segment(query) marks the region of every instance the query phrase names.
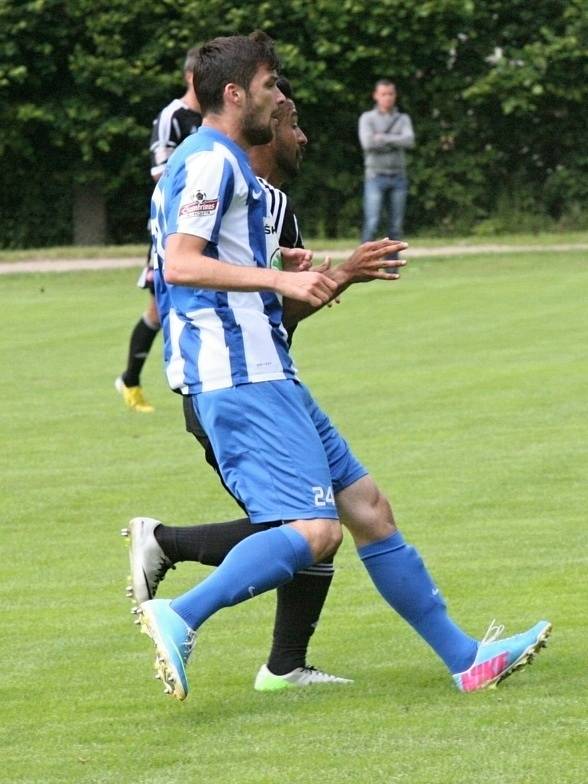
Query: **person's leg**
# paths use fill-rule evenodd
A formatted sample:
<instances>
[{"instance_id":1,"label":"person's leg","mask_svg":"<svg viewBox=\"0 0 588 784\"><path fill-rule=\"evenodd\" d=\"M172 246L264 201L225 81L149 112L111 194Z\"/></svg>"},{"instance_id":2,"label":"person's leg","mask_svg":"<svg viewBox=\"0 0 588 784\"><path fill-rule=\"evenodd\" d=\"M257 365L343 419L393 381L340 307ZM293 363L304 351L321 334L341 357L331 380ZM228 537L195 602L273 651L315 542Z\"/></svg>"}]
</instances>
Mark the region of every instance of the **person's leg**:
<instances>
[{"instance_id":1,"label":"person's leg","mask_svg":"<svg viewBox=\"0 0 588 784\"><path fill-rule=\"evenodd\" d=\"M528 662L544 644L551 631L551 624L542 620L526 632L503 640L495 640L502 630L496 629L480 643L461 630L448 616L445 604L438 588L430 577L418 552L406 543L396 527L390 505L351 451L348 445L317 405L306 388L300 385L301 393L327 456L334 491L341 520L352 533L359 554L375 585L387 602L427 641L448 667L458 688L463 691L473 691L495 684Z\"/></svg>"},{"instance_id":2,"label":"person's leg","mask_svg":"<svg viewBox=\"0 0 588 784\"><path fill-rule=\"evenodd\" d=\"M452 673L461 672L469 667L476 655L478 642L462 631L449 617L443 597L430 576L417 550L405 542L401 533L397 530L389 503L379 491L371 477L365 476L337 494L337 503L344 523L353 535L359 556L378 590L386 601L415 629L440 657Z\"/></svg>"},{"instance_id":3,"label":"person's leg","mask_svg":"<svg viewBox=\"0 0 588 784\"><path fill-rule=\"evenodd\" d=\"M387 230L389 239L402 239L404 214L405 211L407 188L406 178L402 175L391 175L386 177L385 206L387 217ZM394 253L386 257L388 259L398 259L400 254ZM400 270L396 271L400 274Z\"/></svg>"},{"instance_id":4,"label":"person's leg","mask_svg":"<svg viewBox=\"0 0 588 784\"><path fill-rule=\"evenodd\" d=\"M543 620L524 633L498 640L503 627L492 627L481 642L469 636L455 624L449 616L441 593L429 574L417 550L405 542L401 534L396 528L389 503L379 491L371 478L367 475L337 494L337 502L342 520L354 537L358 553L378 591L393 609L397 611L433 649L452 673L455 684L462 691L474 691L497 684L512 672L528 663L545 642L551 631L551 624Z\"/></svg>"},{"instance_id":5,"label":"person's leg","mask_svg":"<svg viewBox=\"0 0 588 784\"><path fill-rule=\"evenodd\" d=\"M336 549L341 535L338 521L330 526L327 519L338 517L332 492L328 503L313 505L317 489L330 487L329 467L322 445L311 420L300 401L295 382L284 381L251 385L197 395L192 400L198 420L208 436L224 482L229 490L247 510L252 524L292 519L299 521L246 538L233 548L216 571L186 596L172 603L173 608L195 629L211 614L206 608L215 606L216 600L203 597L201 586L208 582L211 595L223 593L227 584L222 575L230 575L229 581L240 588L255 593L283 583L285 579L275 579L274 566L280 572L279 559L275 553L271 558L263 554L264 541L281 543L285 536L291 544L299 539L306 543L306 550L300 545L294 568L289 576L330 554ZM254 583L251 576L256 570L269 576ZM233 570L239 571L241 563L244 580L238 580ZM232 597L225 595L219 601L235 603ZM251 568L247 567L247 553L251 553Z\"/></svg>"},{"instance_id":6,"label":"person's leg","mask_svg":"<svg viewBox=\"0 0 588 784\"><path fill-rule=\"evenodd\" d=\"M158 653L158 666L161 676L179 699L183 699L188 691L184 668L191 646L192 631L198 628L218 609L238 603L286 582L297 572L333 553L341 541L341 532L330 481L329 467L319 438L307 413L297 397L294 382L256 384L197 395L198 416L210 438L225 482L231 491L246 507L253 523L290 519L294 522L247 537L230 552L216 571L194 588L171 602L153 599L140 606L143 629L154 639Z\"/></svg>"},{"instance_id":7,"label":"person's leg","mask_svg":"<svg viewBox=\"0 0 588 784\"><path fill-rule=\"evenodd\" d=\"M338 524L326 520L314 519L294 522L257 533L244 539L231 550L216 570L194 588L172 601L171 606L192 629L197 629L212 615L221 608L231 606L265 592L291 580L294 574L328 555L339 546L340 536Z\"/></svg>"},{"instance_id":8,"label":"person's leg","mask_svg":"<svg viewBox=\"0 0 588 784\"><path fill-rule=\"evenodd\" d=\"M230 550L243 539L255 533L279 525L281 520L264 524L253 524L245 517L236 520L218 523L181 526L170 526L151 518L134 518L122 533L129 538L131 577L127 593L138 605L154 597L159 584L168 570L181 562L196 562L212 566L220 565ZM295 575L291 582L278 587L272 646L266 665L260 669L256 682L256 689L279 688L280 684L274 676L291 675L294 670L308 670L307 659L309 643L318 623L334 574L333 557L329 558ZM232 495L230 490L224 483L210 442L197 417L191 396L181 396L187 433L191 433L204 449L207 462L214 469L227 492ZM314 682L342 683L348 680L313 669L309 677L300 678L295 685L310 685ZM291 681L282 681L286 687ZM310 673L298 673L306 677Z\"/></svg>"},{"instance_id":9,"label":"person's leg","mask_svg":"<svg viewBox=\"0 0 588 784\"><path fill-rule=\"evenodd\" d=\"M273 676L291 675L291 679L282 683L292 683L292 674L296 669L303 677L296 682L300 685L311 685L316 677L320 682L341 683L350 681L313 669L311 677L299 671L307 670L307 656L310 639L316 628L334 576L333 558L329 558L295 575L292 581L277 588L277 600L271 650L266 664L260 669L256 681L256 689L279 688L281 683ZM255 525L245 518L225 523L175 528L161 526L155 530L155 536L168 557L175 563L181 560L195 560L205 564L218 565L235 544L258 529L259 524ZM214 469L227 492L232 494L222 479L211 444L198 419L190 395L182 398L186 430L193 435L203 448L207 462ZM268 528L278 523L269 523Z\"/></svg>"},{"instance_id":10,"label":"person's leg","mask_svg":"<svg viewBox=\"0 0 588 784\"><path fill-rule=\"evenodd\" d=\"M220 609L231 606L252 598L292 579L293 574L337 549L341 536L339 522L332 519L307 519L257 533L241 541L227 556L217 569L194 588L172 601L153 599L140 605L140 621L143 631L149 635L155 644L158 676L165 684L165 691L182 700L188 695L188 685L185 668L193 646L195 632L210 617Z\"/></svg>"},{"instance_id":11,"label":"person's leg","mask_svg":"<svg viewBox=\"0 0 588 784\"><path fill-rule=\"evenodd\" d=\"M150 293L148 306L135 326L131 334L128 357L127 366L120 376L127 387L133 387L140 386L140 378L142 370L153 343L160 329L160 324L154 297Z\"/></svg>"},{"instance_id":12,"label":"person's leg","mask_svg":"<svg viewBox=\"0 0 588 784\"><path fill-rule=\"evenodd\" d=\"M406 207L408 185L406 176L399 174L390 177L390 187L388 193L388 236L392 239L402 239L403 234L404 218Z\"/></svg>"},{"instance_id":13,"label":"person's leg","mask_svg":"<svg viewBox=\"0 0 588 784\"><path fill-rule=\"evenodd\" d=\"M272 646L267 662L267 668L273 675L280 676L286 675L298 669L307 667L307 656L310 639L316 628L334 576L333 557L329 557L303 571L296 573L291 581L277 588L277 600L274 624Z\"/></svg>"},{"instance_id":14,"label":"person's leg","mask_svg":"<svg viewBox=\"0 0 588 784\"><path fill-rule=\"evenodd\" d=\"M122 395L128 407L142 413L149 413L153 411L153 407L145 399L142 392L140 376L144 365L153 343L160 329L160 323L154 296L151 292L147 309L136 324L131 334L126 368L120 376L115 380L115 387Z\"/></svg>"},{"instance_id":15,"label":"person's leg","mask_svg":"<svg viewBox=\"0 0 588 784\"><path fill-rule=\"evenodd\" d=\"M134 518L122 534L129 537L131 569L131 578L127 593L138 605L156 596L159 584L169 569L182 562L194 562L210 566L219 566L231 550L244 539L256 533L281 525L281 522L252 524L247 518L218 523L182 526L169 526L151 518ZM346 683L350 681L309 667L307 657L310 640L317 626L334 574L333 557L329 556L321 562L295 574L291 581L276 588L277 599L271 650L266 663L258 672L254 688L261 691L320 683ZM286 675L290 675L290 680L281 680Z\"/></svg>"},{"instance_id":16,"label":"person's leg","mask_svg":"<svg viewBox=\"0 0 588 784\"><path fill-rule=\"evenodd\" d=\"M388 603L416 628L450 667L468 665L474 659L477 647L476 641L464 634L447 618L442 598L426 572L424 565L415 550L406 546L396 528L390 506L380 493L366 470L357 460L344 440L305 389L307 406L328 457L338 507L342 523L347 526L353 536L360 555L374 582ZM441 620L431 619L431 614L440 614ZM443 621L443 629L438 628Z\"/></svg>"},{"instance_id":17,"label":"person's leg","mask_svg":"<svg viewBox=\"0 0 588 784\"><path fill-rule=\"evenodd\" d=\"M366 177L364 181L363 204L363 211L364 215L363 219L362 242L370 241L374 239L379 225L383 196L379 176Z\"/></svg>"}]
</instances>

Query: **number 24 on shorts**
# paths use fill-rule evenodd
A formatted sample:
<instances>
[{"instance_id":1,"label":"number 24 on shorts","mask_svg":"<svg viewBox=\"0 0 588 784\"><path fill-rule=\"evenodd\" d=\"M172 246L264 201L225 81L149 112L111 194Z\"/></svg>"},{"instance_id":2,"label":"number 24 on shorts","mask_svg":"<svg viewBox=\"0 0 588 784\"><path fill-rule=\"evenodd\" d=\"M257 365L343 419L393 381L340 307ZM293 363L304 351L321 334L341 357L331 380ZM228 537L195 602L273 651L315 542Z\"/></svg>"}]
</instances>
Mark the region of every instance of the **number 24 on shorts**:
<instances>
[{"instance_id":1,"label":"number 24 on shorts","mask_svg":"<svg viewBox=\"0 0 588 784\"><path fill-rule=\"evenodd\" d=\"M335 501L332 487L329 485L326 489L320 486L313 486L312 490L314 494L314 504L318 507L324 507L328 505L334 505Z\"/></svg>"}]
</instances>

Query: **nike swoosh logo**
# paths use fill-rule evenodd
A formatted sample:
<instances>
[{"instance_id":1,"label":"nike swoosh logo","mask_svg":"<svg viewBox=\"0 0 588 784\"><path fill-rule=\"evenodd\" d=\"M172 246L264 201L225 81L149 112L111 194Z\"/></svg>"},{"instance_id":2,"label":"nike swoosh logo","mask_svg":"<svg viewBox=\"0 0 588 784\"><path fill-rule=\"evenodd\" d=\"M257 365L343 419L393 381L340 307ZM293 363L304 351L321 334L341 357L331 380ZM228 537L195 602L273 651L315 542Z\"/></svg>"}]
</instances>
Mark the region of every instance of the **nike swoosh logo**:
<instances>
[{"instance_id":1,"label":"nike swoosh logo","mask_svg":"<svg viewBox=\"0 0 588 784\"><path fill-rule=\"evenodd\" d=\"M251 191L251 195L254 200L259 200L262 194L262 193L261 189L260 191Z\"/></svg>"}]
</instances>

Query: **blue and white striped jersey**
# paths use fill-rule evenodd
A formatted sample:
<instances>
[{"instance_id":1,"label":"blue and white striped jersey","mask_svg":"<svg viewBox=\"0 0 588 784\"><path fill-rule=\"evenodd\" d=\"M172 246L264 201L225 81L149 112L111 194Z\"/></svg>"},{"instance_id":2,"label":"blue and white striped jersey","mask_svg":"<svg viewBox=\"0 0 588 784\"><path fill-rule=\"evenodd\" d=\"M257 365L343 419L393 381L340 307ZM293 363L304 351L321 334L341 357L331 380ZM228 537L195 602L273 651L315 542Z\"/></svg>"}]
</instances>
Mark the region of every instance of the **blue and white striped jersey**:
<instances>
[{"instance_id":1,"label":"blue and white striped jersey","mask_svg":"<svg viewBox=\"0 0 588 784\"><path fill-rule=\"evenodd\" d=\"M156 295L164 328L166 371L171 389L191 394L243 384L296 377L296 371L288 351L287 334L281 322L282 310L281 298L273 292L228 292L193 288L164 283L166 239L172 233L190 234L207 240L204 254L213 259L222 259L238 266L282 267L275 224L268 212L265 192L252 171L246 153L225 135L209 127L203 127L179 146L169 162L153 194L151 209L151 227L159 268L163 272L156 287Z\"/></svg>"}]
</instances>

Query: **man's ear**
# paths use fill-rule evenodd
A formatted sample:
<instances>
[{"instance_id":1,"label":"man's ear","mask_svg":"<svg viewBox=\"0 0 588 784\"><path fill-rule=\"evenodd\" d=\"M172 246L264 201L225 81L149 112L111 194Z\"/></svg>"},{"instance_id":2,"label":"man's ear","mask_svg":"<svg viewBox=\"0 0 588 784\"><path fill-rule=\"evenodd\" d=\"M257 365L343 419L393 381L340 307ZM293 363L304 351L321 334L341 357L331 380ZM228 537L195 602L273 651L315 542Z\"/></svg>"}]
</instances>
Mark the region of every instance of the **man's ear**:
<instances>
[{"instance_id":1,"label":"man's ear","mask_svg":"<svg viewBox=\"0 0 588 784\"><path fill-rule=\"evenodd\" d=\"M245 90L240 86L234 83L229 83L225 86L223 94L225 99L228 103L238 107L242 106L245 95Z\"/></svg>"}]
</instances>

